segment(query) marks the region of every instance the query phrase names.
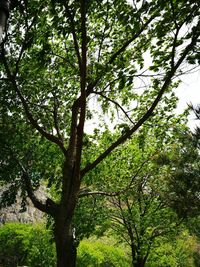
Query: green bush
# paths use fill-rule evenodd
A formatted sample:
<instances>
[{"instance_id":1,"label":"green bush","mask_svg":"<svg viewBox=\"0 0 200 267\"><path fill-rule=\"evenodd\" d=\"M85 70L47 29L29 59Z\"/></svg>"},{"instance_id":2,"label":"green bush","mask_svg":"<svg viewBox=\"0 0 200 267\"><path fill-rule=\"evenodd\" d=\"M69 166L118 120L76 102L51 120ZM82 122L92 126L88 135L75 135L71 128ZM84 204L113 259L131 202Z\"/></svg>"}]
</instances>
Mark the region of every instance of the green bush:
<instances>
[{"instance_id":1,"label":"green bush","mask_svg":"<svg viewBox=\"0 0 200 267\"><path fill-rule=\"evenodd\" d=\"M84 240L80 244L79 249L78 247L77 267L129 267L130 265L130 260L122 249L96 241L92 242Z\"/></svg>"},{"instance_id":2,"label":"green bush","mask_svg":"<svg viewBox=\"0 0 200 267\"><path fill-rule=\"evenodd\" d=\"M167 242L167 240L161 238L160 243L161 244L158 243L156 248L152 249L150 256L146 265L148 267L158 267L156 266L163 267L191 267L198 266L200 265L195 265L194 260L194 254L197 243L196 244L196 240L192 235L191 237L187 231L183 231L176 239L171 240Z\"/></svg>"},{"instance_id":3,"label":"green bush","mask_svg":"<svg viewBox=\"0 0 200 267\"><path fill-rule=\"evenodd\" d=\"M40 225L34 226L24 224L14 223L9 223L0 227L0 255L1 259L3 259L5 267L14 267L18 265L27 265L33 267L43 266L44 267L51 267L55 266L55 246L51 242L51 236L50 232Z\"/></svg>"},{"instance_id":4,"label":"green bush","mask_svg":"<svg viewBox=\"0 0 200 267\"><path fill-rule=\"evenodd\" d=\"M5 267L17 266L17 264L21 265L25 264L26 260L26 252L24 247L23 246L23 237L26 232L23 226L21 225L9 224L5 224L7 225L0 227L0 256L4 263L5 262Z\"/></svg>"}]
</instances>

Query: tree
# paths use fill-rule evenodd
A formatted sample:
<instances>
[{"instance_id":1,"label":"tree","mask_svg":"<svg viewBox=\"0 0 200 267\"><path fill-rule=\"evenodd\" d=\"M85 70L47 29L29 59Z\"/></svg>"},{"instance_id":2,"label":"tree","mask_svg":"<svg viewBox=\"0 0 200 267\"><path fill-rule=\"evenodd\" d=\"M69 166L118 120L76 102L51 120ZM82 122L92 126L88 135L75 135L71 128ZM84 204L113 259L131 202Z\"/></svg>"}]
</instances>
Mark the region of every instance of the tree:
<instances>
[{"instance_id":1,"label":"tree","mask_svg":"<svg viewBox=\"0 0 200 267\"><path fill-rule=\"evenodd\" d=\"M116 170L113 171L113 182L118 174L119 177L120 171L117 167L121 161L125 166L120 166L124 171L123 176L121 179L123 186L126 190L122 193L112 197L108 206L108 216L111 221L111 227L118 238L123 242L127 243L130 248L132 259L132 265L135 267L144 267L155 244L160 237L171 235L176 235L179 222L177 215L167 204L165 200L162 196L166 189L166 184L162 182L162 177L165 172L161 167L158 167L157 161L159 161L161 151L165 151L170 145L167 136L170 135L172 123L170 120L165 126L167 129L159 128L160 137L157 136L157 127L151 128L147 126L128 143L122 150L116 161ZM126 154L126 161L122 160ZM164 139L168 140L166 145ZM131 182L128 187L125 185ZM165 135L161 135L164 131Z\"/></svg>"},{"instance_id":2,"label":"tree","mask_svg":"<svg viewBox=\"0 0 200 267\"><path fill-rule=\"evenodd\" d=\"M170 208L166 206L164 202L160 200L160 197L155 195L153 191L149 194L144 192L146 188L142 188L142 183L146 184L143 179L140 186L138 184L138 191L124 197L119 197L112 202L114 210L115 210L112 214L112 220L113 224L112 226L117 235L121 237L122 241L125 241L129 246L131 251L132 261L132 266L137 267L142 267L146 266L146 263L152 253L152 251L159 239L165 237L165 238L170 236L173 239L177 234L178 230L178 226L181 221L177 219L177 215Z\"/></svg>"},{"instance_id":3,"label":"tree","mask_svg":"<svg viewBox=\"0 0 200 267\"><path fill-rule=\"evenodd\" d=\"M110 226L119 240L128 244L132 255L132 263L134 267L144 267L155 250L155 246L161 245L164 240L176 238L182 228L182 224L193 217L199 214L199 154L193 140L192 135L181 117L174 117L166 122L159 120L159 126L164 125L164 127L143 127L142 131L120 148L115 158L110 158L111 162L115 162L115 166L112 166L112 179L110 179L110 187L112 188L121 181L121 188L125 188L111 197L110 204L106 204L108 211L108 217L111 221ZM106 170L99 174L107 176ZM109 159L105 159L106 163L108 164Z\"/></svg>"},{"instance_id":4,"label":"tree","mask_svg":"<svg viewBox=\"0 0 200 267\"><path fill-rule=\"evenodd\" d=\"M172 207L176 212L180 218L185 218L183 219L199 216L199 204L200 206L199 197L200 188L199 177L199 172L200 168L199 163L199 153L196 141L194 138L193 134L187 131L183 131L179 139L173 147L172 151L165 154L164 157L164 161L160 163L168 170L168 178L166 181L167 190L164 194L168 200L168 205ZM173 171L169 172L170 168Z\"/></svg>"},{"instance_id":5,"label":"tree","mask_svg":"<svg viewBox=\"0 0 200 267\"><path fill-rule=\"evenodd\" d=\"M0 94L1 110L1 127L0 131L1 155L1 180L11 186L7 198L8 202L14 201L15 191L21 188L23 194L31 199L35 207L51 216L55 223L54 235L56 244L57 256L57 266L75 266L76 256L76 249L73 238L72 219L78 199L81 194L81 184L88 173L92 171L109 155L119 146L126 141L154 114L164 94L169 93L174 85L173 80L185 70L181 67L184 62L196 63L199 59L198 49L199 31L199 1L141 1L133 2L133 6L122 0L92 1L41 1L36 0L29 2L25 0L20 2L12 12L9 22L10 26L1 45L1 90ZM88 153L84 141L85 123L91 118L97 120L97 113L103 119L103 114L107 114L111 120L119 116L123 121L125 127L119 136L102 149L96 158L82 157ZM42 181L47 181L50 187L54 182L59 189L60 195L56 202L50 195L44 203L35 196L34 191ZM91 99L92 95L99 101L100 107L93 111L91 107ZM145 60L145 55L149 55L151 59L149 65ZM97 124L97 128L102 129L102 125ZM142 91L136 89L141 87L142 80Z\"/></svg>"},{"instance_id":6,"label":"tree","mask_svg":"<svg viewBox=\"0 0 200 267\"><path fill-rule=\"evenodd\" d=\"M154 267L158 266L167 267L167 266L174 267L181 266L186 267L190 266L191 267L199 266L195 264L194 258L194 254L198 245L198 244L195 237L190 235L189 235L188 231L183 229L177 237L173 239L173 238L169 239L165 238L161 239L155 247L151 254L151 256L148 261L147 266L150 267Z\"/></svg>"}]
</instances>

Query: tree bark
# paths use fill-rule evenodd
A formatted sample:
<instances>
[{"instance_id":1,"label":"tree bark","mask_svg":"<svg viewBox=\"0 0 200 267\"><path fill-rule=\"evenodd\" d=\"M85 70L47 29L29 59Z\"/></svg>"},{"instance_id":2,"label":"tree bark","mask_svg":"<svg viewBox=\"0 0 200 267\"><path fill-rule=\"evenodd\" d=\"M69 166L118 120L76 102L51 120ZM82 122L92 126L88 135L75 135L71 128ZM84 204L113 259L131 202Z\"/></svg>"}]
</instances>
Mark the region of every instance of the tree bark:
<instances>
[{"instance_id":1,"label":"tree bark","mask_svg":"<svg viewBox=\"0 0 200 267\"><path fill-rule=\"evenodd\" d=\"M134 267L144 267L146 262L146 260L142 258L138 258L138 256L135 260L134 258L132 262L133 266Z\"/></svg>"},{"instance_id":2,"label":"tree bark","mask_svg":"<svg viewBox=\"0 0 200 267\"><path fill-rule=\"evenodd\" d=\"M75 267L76 265L76 260L77 250L74 238L70 220L66 221L61 219L61 220L55 222L54 236L56 245L57 261L57 267Z\"/></svg>"}]
</instances>

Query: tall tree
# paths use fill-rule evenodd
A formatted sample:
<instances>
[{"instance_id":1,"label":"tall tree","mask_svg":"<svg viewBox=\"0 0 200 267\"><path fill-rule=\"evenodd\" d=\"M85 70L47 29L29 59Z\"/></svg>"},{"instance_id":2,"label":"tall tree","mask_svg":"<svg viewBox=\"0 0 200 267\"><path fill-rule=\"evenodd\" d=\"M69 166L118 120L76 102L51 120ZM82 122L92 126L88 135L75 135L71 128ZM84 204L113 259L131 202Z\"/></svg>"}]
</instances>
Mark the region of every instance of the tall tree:
<instances>
[{"instance_id":1,"label":"tall tree","mask_svg":"<svg viewBox=\"0 0 200 267\"><path fill-rule=\"evenodd\" d=\"M25 197L29 197L36 208L50 215L54 219L55 225L54 234L57 252L57 266L75 266L76 256L76 250L73 237L72 220L78 198L81 193L80 188L85 176L90 172L111 153L134 134L154 113L164 94L172 90L172 80L185 70L183 63L192 58L193 63L199 59L198 48L199 32L199 1L164 1L160 0L146 1L133 1L133 6L122 0L92 1L88 0L70 1L53 1L45 0L41 2L37 0L29 1L20 1L12 13L9 20L9 28L5 38L1 44L1 57L0 76L1 90L0 94L1 108L1 127L0 131L1 149L1 179L10 185L13 193L20 187ZM110 140L96 158L84 159L82 155L85 148L84 138L85 124L91 117L95 120L105 113L113 120L118 115L126 125L120 136L116 136L115 140ZM60 189L60 197L56 201L49 197L45 202L38 199L34 193L35 188L44 180L48 181L50 186L54 181ZM91 103L92 97L99 101L97 106L94 112ZM146 54L150 57L149 64L145 59ZM102 124L96 126L102 129Z\"/></svg>"}]
</instances>

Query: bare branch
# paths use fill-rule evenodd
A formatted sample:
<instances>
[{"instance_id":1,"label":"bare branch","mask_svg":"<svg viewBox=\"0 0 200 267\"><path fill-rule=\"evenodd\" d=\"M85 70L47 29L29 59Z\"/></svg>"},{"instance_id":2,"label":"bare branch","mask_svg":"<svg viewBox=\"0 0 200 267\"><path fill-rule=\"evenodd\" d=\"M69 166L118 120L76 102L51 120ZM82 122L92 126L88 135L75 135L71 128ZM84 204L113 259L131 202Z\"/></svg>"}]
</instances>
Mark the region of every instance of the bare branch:
<instances>
[{"instance_id":1,"label":"bare branch","mask_svg":"<svg viewBox=\"0 0 200 267\"><path fill-rule=\"evenodd\" d=\"M54 95L54 102L53 115L55 128L59 139L62 140L63 140L63 139L60 132L58 120L58 105L57 100L55 94Z\"/></svg>"},{"instance_id":2,"label":"bare branch","mask_svg":"<svg viewBox=\"0 0 200 267\"><path fill-rule=\"evenodd\" d=\"M80 190L79 197L80 198L87 196L91 196L98 195L107 196L111 197L115 196L119 194L119 192L115 192L111 193L104 191L89 191L89 189L82 189L84 190Z\"/></svg>"},{"instance_id":3,"label":"bare branch","mask_svg":"<svg viewBox=\"0 0 200 267\"><path fill-rule=\"evenodd\" d=\"M81 56L79 64L80 70L80 89L81 93L80 97L75 100L72 107L72 114L70 134L70 138L68 150L67 160L65 164L64 172L71 172L71 177L70 181L68 175L63 175L62 198L62 202L66 204L68 200L68 192L65 191L69 189L72 190L72 194L76 194L78 192L80 184L80 172L81 160L83 141L83 133L85 120L86 108L86 86L87 64L87 43L86 20L86 1L81 0ZM73 29L73 23L72 26Z\"/></svg>"},{"instance_id":4,"label":"bare branch","mask_svg":"<svg viewBox=\"0 0 200 267\"><path fill-rule=\"evenodd\" d=\"M28 33L30 30L34 25L36 21L38 16L36 15L33 19L30 25L29 25L25 34L25 37L23 42L21 48L18 59L17 60L15 66L15 71L14 76L16 77L17 74L19 70L19 65L24 52L26 50L27 44L32 40L28 39L27 40Z\"/></svg>"},{"instance_id":5,"label":"bare branch","mask_svg":"<svg viewBox=\"0 0 200 267\"><path fill-rule=\"evenodd\" d=\"M34 206L35 207L41 211L51 215L53 215L55 214L58 207L58 206L54 201L49 198L48 197L45 204L40 201L36 196L34 193L34 192L28 172L22 164L14 154L12 150L8 147L8 148L11 152L11 156L17 164L19 167L22 173L22 181L24 182L25 186L28 196L32 202Z\"/></svg>"},{"instance_id":6,"label":"bare branch","mask_svg":"<svg viewBox=\"0 0 200 267\"><path fill-rule=\"evenodd\" d=\"M108 14L109 8L108 10L108 5L107 6L107 11L105 20L104 25L105 25L104 28L102 35L102 37L100 41L98 54L97 61L98 63L100 60L102 47L103 45L105 34L107 25L106 25L108 22ZM107 5L108 3L108 1L109 0L107 0Z\"/></svg>"},{"instance_id":7,"label":"bare branch","mask_svg":"<svg viewBox=\"0 0 200 267\"><path fill-rule=\"evenodd\" d=\"M119 197L118 201L119 205L119 209L123 220L124 224L125 227L128 232L129 237L131 241L131 244L134 245L134 236L132 227L130 221L127 217L122 206L123 206L123 202L121 205L121 201ZM136 236L137 241L139 242L139 237L137 229L135 226L135 225L134 223L134 228Z\"/></svg>"},{"instance_id":8,"label":"bare branch","mask_svg":"<svg viewBox=\"0 0 200 267\"><path fill-rule=\"evenodd\" d=\"M136 225L134 221L134 216L133 216L130 204L128 198L125 199L125 200L128 211L129 216L131 216L133 222L133 226L136 236L138 242L139 240L139 236L138 231ZM131 235L130 237L132 240L133 236L133 235ZM131 231L132 229L132 228L130 225ZM132 233L132 231L130 232Z\"/></svg>"},{"instance_id":9,"label":"bare branch","mask_svg":"<svg viewBox=\"0 0 200 267\"><path fill-rule=\"evenodd\" d=\"M85 120L86 110L86 90L87 70L87 42L86 21L86 9L87 3L85 0L81 0L81 56L82 60L81 65L81 69L80 84L81 88L80 105L80 110L79 123L77 126L77 134L76 163L77 172L79 173L80 169L81 156L82 152L83 140L83 136Z\"/></svg>"},{"instance_id":10,"label":"bare branch","mask_svg":"<svg viewBox=\"0 0 200 267\"><path fill-rule=\"evenodd\" d=\"M87 43L86 22L86 5L85 1L81 0L81 40L82 38L81 47L81 51L80 72L80 80L81 94L79 98L74 102L72 109L72 118L70 134L69 153L69 157L71 157L75 152L76 156L76 164L77 168L80 168L80 164L83 141L83 132L85 120L86 104L86 94L87 96L86 88L86 84L87 62ZM78 122L78 118L79 120L79 125Z\"/></svg>"},{"instance_id":11,"label":"bare branch","mask_svg":"<svg viewBox=\"0 0 200 267\"><path fill-rule=\"evenodd\" d=\"M170 0L170 2L172 13L172 18L174 22L176 29L179 29L179 27L177 23L176 16L174 8L174 5L173 0Z\"/></svg>"},{"instance_id":12,"label":"bare branch","mask_svg":"<svg viewBox=\"0 0 200 267\"><path fill-rule=\"evenodd\" d=\"M33 191L32 185L29 177L27 172L24 169L22 172L22 181L24 182L25 186L28 196L32 202L34 206L35 207L41 211L46 213L50 213L47 210L47 208L45 204L38 200Z\"/></svg>"}]
</instances>

